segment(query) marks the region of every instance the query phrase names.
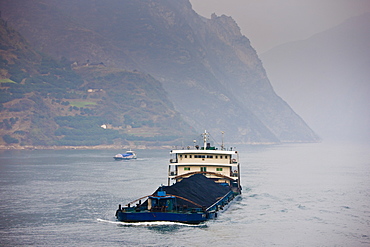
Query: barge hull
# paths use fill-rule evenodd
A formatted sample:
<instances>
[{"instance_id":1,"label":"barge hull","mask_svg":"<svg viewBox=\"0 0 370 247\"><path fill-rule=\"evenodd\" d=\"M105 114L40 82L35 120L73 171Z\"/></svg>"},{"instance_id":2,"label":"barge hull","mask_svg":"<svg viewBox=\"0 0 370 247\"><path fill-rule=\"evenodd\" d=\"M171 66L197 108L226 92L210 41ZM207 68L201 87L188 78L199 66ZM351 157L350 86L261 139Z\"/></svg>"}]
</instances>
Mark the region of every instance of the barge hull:
<instances>
[{"instance_id":1,"label":"barge hull","mask_svg":"<svg viewBox=\"0 0 370 247\"><path fill-rule=\"evenodd\" d=\"M143 222L164 221L175 222L191 224L197 224L201 223L205 221L216 217L216 213L186 213L182 214L182 213L159 212L136 212L134 213L117 211L117 220L125 222Z\"/></svg>"}]
</instances>

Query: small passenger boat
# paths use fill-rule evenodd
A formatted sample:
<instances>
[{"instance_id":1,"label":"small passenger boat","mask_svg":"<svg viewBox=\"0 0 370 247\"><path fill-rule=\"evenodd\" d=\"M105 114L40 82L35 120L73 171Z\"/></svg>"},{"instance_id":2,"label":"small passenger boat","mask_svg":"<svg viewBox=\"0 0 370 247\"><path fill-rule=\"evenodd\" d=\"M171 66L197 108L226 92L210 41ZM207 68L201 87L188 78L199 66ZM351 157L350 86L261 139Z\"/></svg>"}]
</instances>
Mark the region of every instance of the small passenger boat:
<instances>
[{"instance_id":1,"label":"small passenger boat","mask_svg":"<svg viewBox=\"0 0 370 247\"><path fill-rule=\"evenodd\" d=\"M177 222L193 224L197 224L217 217L219 212L223 210L235 197L241 194L239 154L236 150L226 150L222 145L220 149L211 146L208 142L208 133L204 132L203 136L204 146L199 148L199 146L190 147L183 149L170 151L171 157L168 170L168 185L159 187L153 194L139 198L123 207L120 204L116 212L116 216L119 221L126 222L140 222L163 221Z\"/></svg>"},{"instance_id":2,"label":"small passenger boat","mask_svg":"<svg viewBox=\"0 0 370 247\"><path fill-rule=\"evenodd\" d=\"M129 151L125 151L127 152L123 154L116 154L114 157L115 160L127 160L136 159L137 157L135 152L130 150Z\"/></svg>"}]
</instances>

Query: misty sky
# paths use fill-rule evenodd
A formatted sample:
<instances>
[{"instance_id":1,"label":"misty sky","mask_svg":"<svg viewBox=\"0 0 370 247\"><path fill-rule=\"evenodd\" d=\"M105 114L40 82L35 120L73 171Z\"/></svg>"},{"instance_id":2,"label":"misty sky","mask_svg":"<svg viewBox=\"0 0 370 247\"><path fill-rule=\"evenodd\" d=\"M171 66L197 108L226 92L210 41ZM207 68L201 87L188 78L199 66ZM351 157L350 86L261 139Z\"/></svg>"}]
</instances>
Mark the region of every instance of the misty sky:
<instances>
[{"instance_id":1,"label":"misty sky","mask_svg":"<svg viewBox=\"0 0 370 247\"><path fill-rule=\"evenodd\" d=\"M239 26L243 34L250 39L252 45L256 50L260 54L280 44L292 41L304 39L308 38L314 34L323 31L339 24L349 18L366 12L370 12L370 0L216 0L190 0L194 10L199 14L209 19L212 13L219 15L226 14L224 15L232 16Z\"/></svg>"}]
</instances>

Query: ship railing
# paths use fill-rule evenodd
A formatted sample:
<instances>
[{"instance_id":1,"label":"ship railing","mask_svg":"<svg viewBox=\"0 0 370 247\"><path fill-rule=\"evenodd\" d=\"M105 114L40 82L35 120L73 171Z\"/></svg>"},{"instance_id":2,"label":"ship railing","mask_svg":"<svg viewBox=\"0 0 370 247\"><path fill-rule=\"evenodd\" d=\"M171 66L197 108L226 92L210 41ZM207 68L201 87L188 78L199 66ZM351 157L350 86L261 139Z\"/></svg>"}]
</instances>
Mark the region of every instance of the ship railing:
<instances>
[{"instance_id":1,"label":"ship railing","mask_svg":"<svg viewBox=\"0 0 370 247\"><path fill-rule=\"evenodd\" d=\"M238 163L237 159L233 158L232 160L231 158L230 164L237 164Z\"/></svg>"},{"instance_id":2,"label":"ship railing","mask_svg":"<svg viewBox=\"0 0 370 247\"><path fill-rule=\"evenodd\" d=\"M235 171L230 173L230 177L238 177L238 173L239 172Z\"/></svg>"},{"instance_id":3,"label":"ship railing","mask_svg":"<svg viewBox=\"0 0 370 247\"><path fill-rule=\"evenodd\" d=\"M170 171L169 174L169 176L177 176L177 172L175 171Z\"/></svg>"},{"instance_id":4,"label":"ship railing","mask_svg":"<svg viewBox=\"0 0 370 247\"><path fill-rule=\"evenodd\" d=\"M234 193L231 189L229 192L216 202L206 209L206 211L216 211L220 209L230 201L229 199L230 199L232 194L234 194Z\"/></svg>"},{"instance_id":5,"label":"ship railing","mask_svg":"<svg viewBox=\"0 0 370 247\"><path fill-rule=\"evenodd\" d=\"M194 145L196 146L176 146L175 145L174 150L214 150L231 151L236 151L236 149L232 147L227 148L227 147L222 148L221 146L220 148L213 146L207 145L205 149L203 146Z\"/></svg>"}]
</instances>

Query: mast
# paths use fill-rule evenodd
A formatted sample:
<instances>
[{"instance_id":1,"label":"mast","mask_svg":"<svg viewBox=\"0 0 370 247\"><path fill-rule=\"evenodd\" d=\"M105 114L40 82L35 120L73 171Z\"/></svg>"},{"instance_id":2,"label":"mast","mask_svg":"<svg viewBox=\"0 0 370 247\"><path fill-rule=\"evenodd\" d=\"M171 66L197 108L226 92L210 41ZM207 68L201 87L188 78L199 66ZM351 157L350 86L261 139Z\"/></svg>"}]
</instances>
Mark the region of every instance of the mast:
<instances>
[{"instance_id":1,"label":"mast","mask_svg":"<svg viewBox=\"0 0 370 247\"><path fill-rule=\"evenodd\" d=\"M208 135L209 135L206 131L205 129L205 132L201 135L203 135L204 149L205 150L206 150L207 144Z\"/></svg>"}]
</instances>

